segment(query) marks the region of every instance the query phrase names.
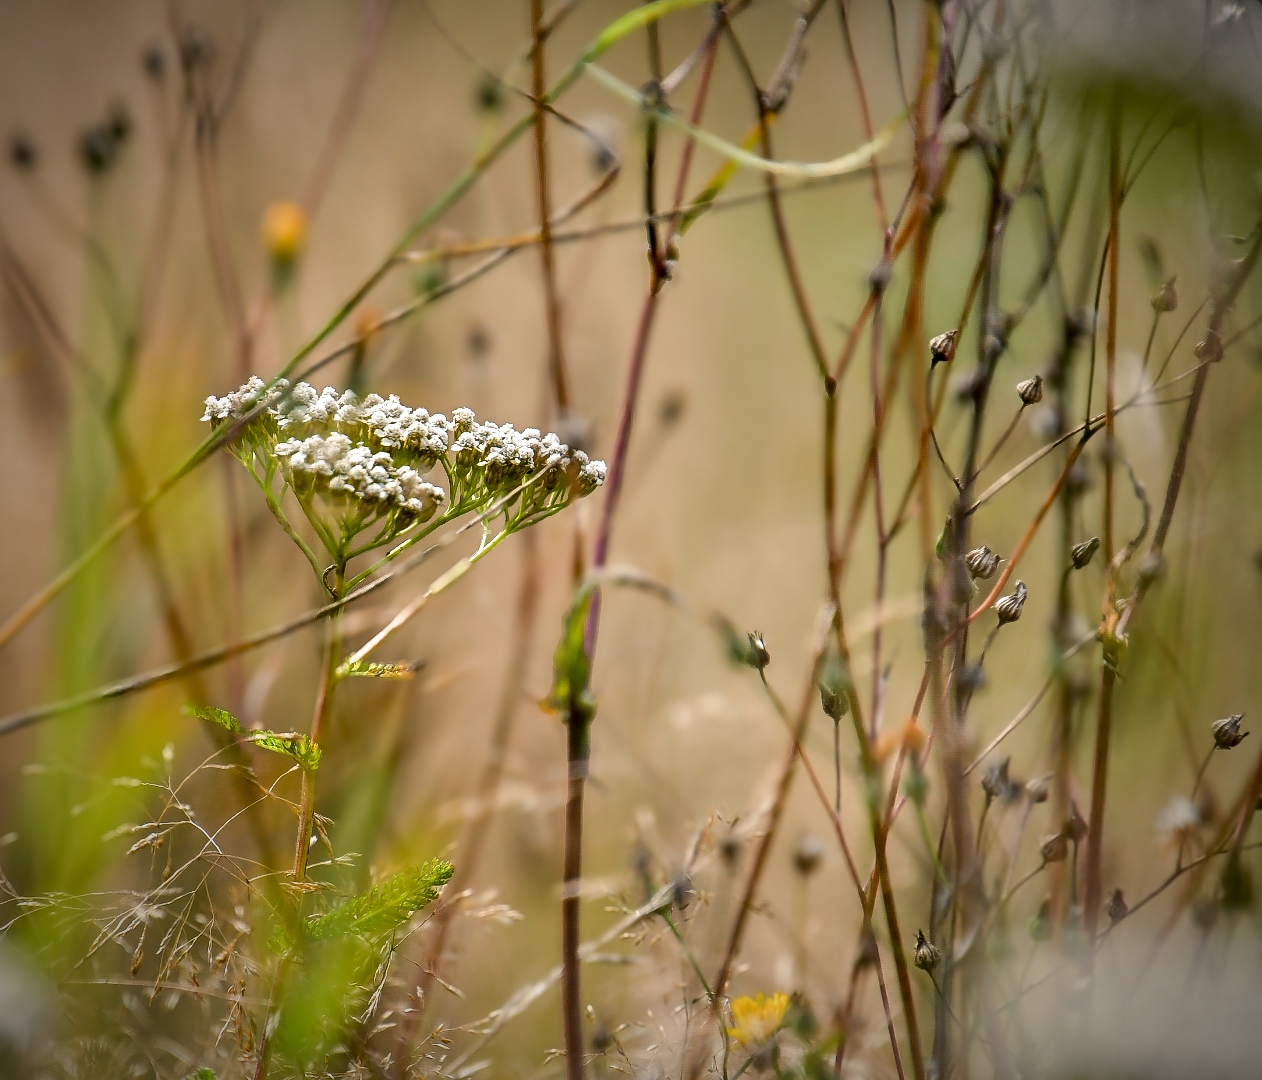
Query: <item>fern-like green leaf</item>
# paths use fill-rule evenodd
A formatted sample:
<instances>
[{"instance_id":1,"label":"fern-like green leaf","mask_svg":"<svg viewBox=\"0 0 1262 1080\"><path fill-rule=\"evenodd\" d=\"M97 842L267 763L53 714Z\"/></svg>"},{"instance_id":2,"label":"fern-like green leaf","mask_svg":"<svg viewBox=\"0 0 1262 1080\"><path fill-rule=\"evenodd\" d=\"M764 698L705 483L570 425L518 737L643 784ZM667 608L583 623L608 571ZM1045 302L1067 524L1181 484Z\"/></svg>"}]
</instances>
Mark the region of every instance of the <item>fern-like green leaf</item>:
<instances>
[{"instance_id":1,"label":"fern-like green leaf","mask_svg":"<svg viewBox=\"0 0 1262 1080\"><path fill-rule=\"evenodd\" d=\"M590 691L590 660L586 652L585 631L593 593L591 586L584 586L579 591L565 618L562 635L555 650L553 681L549 695L541 704L544 708L557 713L567 722L590 723L596 711L596 702Z\"/></svg>"},{"instance_id":2,"label":"fern-like green leaf","mask_svg":"<svg viewBox=\"0 0 1262 1080\"><path fill-rule=\"evenodd\" d=\"M260 748L289 756L310 773L318 769L322 751L318 744L312 742L308 735L300 733L280 733L264 730L249 733L248 740Z\"/></svg>"},{"instance_id":3,"label":"fern-like green leaf","mask_svg":"<svg viewBox=\"0 0 1262 1080\"><path fill-rule=\"evenodd\" d=\"M241 734L243 730L241 723L233 714L225 710L210 706L199 706L187 703L181 710L187 715L217 724L233 734Z\"/></svg>"},{"instance_id":4,"label":"fern-like green leaf","mask_svg":"<svg viewBox=\"0 0 1262 1080\"><path fill-rule=\"evenodd\" d=\"M308 935L315 940L335 939L354 935L371 939L383 939L415 913L430 904L437 896L439 888L449 880L453 872L452 864L440 859L436 859L418 867L413 867L387 876L363 894L350 898L327 912L310 918L307 922Z\"/></svg>"}]
</instances>

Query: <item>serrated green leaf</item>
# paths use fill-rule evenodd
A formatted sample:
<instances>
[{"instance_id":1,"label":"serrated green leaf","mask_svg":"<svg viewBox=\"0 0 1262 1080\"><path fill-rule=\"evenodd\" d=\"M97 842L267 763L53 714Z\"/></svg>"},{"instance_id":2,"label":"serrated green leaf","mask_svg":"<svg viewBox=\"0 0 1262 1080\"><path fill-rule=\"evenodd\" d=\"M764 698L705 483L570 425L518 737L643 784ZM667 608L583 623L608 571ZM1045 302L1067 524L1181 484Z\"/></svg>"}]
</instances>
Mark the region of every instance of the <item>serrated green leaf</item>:
<instances>
[{"instance_id":1,"label":"serrated green leaf","mask_svg":"<svg viewBox=\"0 0 1262 1080\"><path fill-rule=\"evenodd\" d=\"M540 703L543 707L562 716L566 722L590 723L596 711L596 704L589 687L590 663L585 644L585 632L594 589L590 586L583 586L579 591L564 620L562 634L554 654L554 673L552 686L548 696Z\"/></svg>"},{"instance_id":2,"label":"serrated green leaf","mask_svg":"<svg viewBox=\"0 0 1262 1080\"><path fill-rule=\"evenodd\" d=\"M248 735L248 740L260 748L291 757L305 769L313 772L318 769L322 751L320 747L312 741L308 735L300 733L280 733L264 730L252 732Z\"/></svg>"},{"instance_id":3,"label":"serrated green leaf","mask_svg":"<svg viewBox=\"0 0 1262 1080\"><path fill-rule=\"evenodd\" d=\"M241 723L231 712L211 706L199 706L191 704L185 704L182 709L185 714L200 719L217 724L234 734L241 734L243 730Z\"/></svg>"},{"instance_id":4,"label":"serrated green leaf","mask_svg":"<svg viewBox=\"0 0 1262 1080\"><path fill-rule=\"evenodd\" d=\"M350 936L378 939L386 937L415 913L428 905L437 897L438 889L449 880L453 872L453 866L444 860L436 859L418 867L413 867L387 876L363 894L350 898L325 913L308 918L306 925L308 935L315 940L327 940Z\"/></svg>"},{"instance_id":5,"label":"serrated green leaf","mask_svg":"<svg viewBox=\"0 0 1262 1080\"><path fill-rule=\"evenodd\" d=\"M414 662L406 662L391 664L360 660L352 663L345 663L339 667L337 673L339 678L350 677L358 677L400 679L411 678L416 672L420 665Z\"/></svg>"}]
</instances>

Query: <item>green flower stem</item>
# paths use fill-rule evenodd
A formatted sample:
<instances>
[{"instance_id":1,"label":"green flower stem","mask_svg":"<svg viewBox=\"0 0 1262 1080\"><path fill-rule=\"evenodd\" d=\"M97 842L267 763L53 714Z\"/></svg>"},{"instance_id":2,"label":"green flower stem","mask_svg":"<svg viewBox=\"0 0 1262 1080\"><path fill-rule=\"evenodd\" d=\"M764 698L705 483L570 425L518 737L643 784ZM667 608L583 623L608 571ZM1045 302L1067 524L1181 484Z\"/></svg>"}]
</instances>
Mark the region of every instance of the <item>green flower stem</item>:
<instances>
[{"instance_id":1,"label":"green flower stem","mask_svg":"<svg viewBox=\"0 0 1262 1080\"><path fill-rule=\"evenodd\" d=\"M325 720L331 710L332 701L338 680L338 668L337 657L341 647L340 608L330 616L323 659L320 684L316 700L310 735L313 744L319 745ZM298 827L293 868L293 881L299 883L305 881L313 826L316 773L314 769L303 768L302 772ZM345 566L341 563L337 568L333 589L335 596L340 597L343 593L345 581Z\"/></svg>"}]
</instances>

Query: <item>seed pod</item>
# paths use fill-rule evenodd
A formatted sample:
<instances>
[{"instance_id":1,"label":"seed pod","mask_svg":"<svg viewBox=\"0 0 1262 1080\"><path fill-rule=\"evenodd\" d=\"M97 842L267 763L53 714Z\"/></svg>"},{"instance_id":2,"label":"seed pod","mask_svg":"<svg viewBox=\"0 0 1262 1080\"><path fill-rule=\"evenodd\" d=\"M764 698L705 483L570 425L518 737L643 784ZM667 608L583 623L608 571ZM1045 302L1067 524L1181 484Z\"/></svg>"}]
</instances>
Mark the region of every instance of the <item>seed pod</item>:
<instances>
[{"instance_id":1,"label":"seed pod","mask_svg":"<svg viewBox=\"0 0 1262 1080\"><path fill-rule=\"evenodd\" d=\"M1087 822L1083 819L1075 802L1071 806L1071 813L1065 822L1063 830L1065 835L1074 843L1078 843L1087 836L1089 829Z\"/></svg>"},{"instance_id":2,"label":"seed pod","mask_svg":"<svg viewBox=\"0 0 1262 1080\"><path fill-rule=\"evenodd\" d=\"M959 330L955 329L937 335L930 339L929 346L931 353L931 367L939 363L949 363L954 357L958 338Z\"/></svg>"},{"instance_id":3,"label":"seed pod","mask_svg":"<svg viewBox=\"0 0 1262 1080\"><path fill-rule=\"evenodd\" d=\"M1216 749L1229 750L1239 745L1249 732L1240 730L1241 723L1244 714L1233 714L1227 717L1214 721L1211 726Z\"/></svg>"},{"instance_id":4,"label":"seed pod","mask_svg":"<svg viewBox=\"0 0 1262 1080\"><path fill-rule=\"evenodd\" d=\"M1043 839L1040 850L1044 864L1065 861L1068 853L1068 839L1063 833L1059 832Z\"/></svg>"},{"instance_id":5,"label":"seed pod","mask_svg":"<svg viewBox=\"0 0 1262 1080\"><path fill-rule=\"evenodd\" d=\"M1011 782L1009 777L1010 757L1005 757L1000 761L992 763L986 770L981 781L981 786L987 797L987 802L997 799L1004 799L1008 798L1014 786Z\"/></svg>"},{"instance_id":6,"label":"seed pod","mask_svg":"<svg viewBox=\"0 0 1262 1080\"><path fill-rule=\"evenodd\" d=\"M1024 407L1039 403L1043 397L1043 381L1042 376L1037 374L1028 379L1024 380L1017 384L1016 391Z\"/></svg>"},{"instance_id":7,"label":"seed pod","mask_svg":"<svg viewBox=\"0 0 1262 1080\"><path fill-rule=\"evenodd\" d=\"M151 43L144 51L142 55L142 66L147 76L156 81L162 79L166 73L166 54L162 46L157 43Z\"/></svg>"},{"instance_id":8,"label":"seed pod","mask_svg":"<svg viewBox=\"0 0 1262 1080\"><path fill-rule=\"evenodd\" d=\"M830 646L819 672L817 683L823 710L836 724L849 712L849 699L847 694L849 678L846 666L839 656L835 646Z\"/></svg>"},{"instance_id":9,"label":"seed pod","mask_svg":"<svg viewBox=\"0 0 1262 1080\"><path fill-rule=\"evenodd\" d=\"M1125 918L1130 911L1124 899L1123 892L1120 888L1115 888L1106 909L1111 924L1115 924Z\"/></svg>"},{"instance_id":10,"label":"seed pod","mask_svg":"<svg viewBox=\"0 0 1262 1080\"><path fill-rule=\"evenodd\" d=\"M749 666L756 668L760 673L770 664L771 659L762 636L759 631L752 631L748 633L749 653Z\"/></svg>"},{"instance_id":11,"label":"seed pod","mask_svg":"<svg viewBox=\"0 0 1262 1080\"><path fill-rule=\"evenodd\" d=\"M1028 590L1022 581L1017 581L1014 593L1002 597L994 604L1000 625L1017 621L1021 616Z\"/></svg>"},{"instance_id":12,"label":"seed pod","mask_svg":"<svg viewBox=\"0 0 1262 1080\"><path fill-rule=\"evenodd\" d=\"M793 862L795 870L804 877L811 876L819 867L824 857L824 848L819 839L814 836L808 834L801 837L793 853Z\"/></svg>"},{"instance_id":13,"label":"seed pod","mask_svg":"<svg viewBox=\"0 0 1262 1080\"><path fill-rule=\"evenodd\" d=\"M941 952L935 945L926 938L922 930L918 930L913 956L915 966L927 972L932 972L941 962Z\"/></svg>"},{"instance_id":14,"label":"seed pod","mask_svg":"<svg viewBox=\"0 0 1262 1080\"><path fill-rule=\"evenodd\" d=\"M1049 794L1049 786L1050 776L1046 775L1039 777L1033 778L1024 785L1024 794L1031 804L1040 804L1047 801Z\"/></svg>"},{"instance_id":15,"label":"seed pod","mask_svg":"<svg viewBox=\"0 0 1262 1080\"><path fill-rule=\"evenodd\" d=\"M1173 312L1178 307L1178 296L1176 286L1176 278L1172 276L1155 292L1151 299L1151 304L1154 310L1159 313Z\"/></svg>"},{"instance_id":16,"label":"seed pod","mask_svg":"<svg viewBox=\"0 0 1262 1080\"><path fill-rule=\"evenodd\" d=\"M1090 563L1100 546L1101 542L1099 537L1094 536L1076 545L1071 550L1071 560L1074 570L1083 569Z\"/></svg>"},{"instance_id":17,"label":"seed pod","mask_svg":"<svg viewBox=\"0 0 1262 1080\"><path fill-rule=\"evenodd\" d=\"M1223 355L1223 345L1220 335L1215 331L1210 331L1205 339L1195 345L1193 350L1197 359L1205 363L1215 363L1221 360Z\"/></svg>"},{"instance_id":18,"label":"seed pod","mask_svg":"<svg viewBox=\"0 0 1262 1080\"><path fill-rule=\"evenodd\" d=\"M965 556L965 564L971 576L984 580L991 578L998 568L1001 558L987 546L983 545L968 552Z\"/></svg>"}]
</instances>

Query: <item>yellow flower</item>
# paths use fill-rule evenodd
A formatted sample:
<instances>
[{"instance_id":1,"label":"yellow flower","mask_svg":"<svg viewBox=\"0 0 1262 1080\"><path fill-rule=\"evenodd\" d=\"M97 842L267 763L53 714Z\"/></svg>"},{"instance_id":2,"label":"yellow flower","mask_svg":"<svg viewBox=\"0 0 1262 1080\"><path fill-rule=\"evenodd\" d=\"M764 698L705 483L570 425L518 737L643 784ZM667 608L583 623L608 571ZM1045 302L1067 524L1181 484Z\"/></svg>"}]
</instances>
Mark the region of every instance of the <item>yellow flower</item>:
<instances>
[{"instance_id":1,"label":"yellow flower","mask_svg":"<svg viewBox=\"0 0 1262 1080\"><path fill-rule=\"evenodd\" d=\"M305 211L295 202L279 201L269 205L265 212L263 224L263 238L268 255L278 264L288 264L294 262L304 247L307 233L307 219Z\"/></svg>"},{"instance_id":2,"label":"yellow flower","mask_svg":"<svg viewBox=\"0 0 1262 1080\"><path fill-rule=\"evenodd\" d=\"M783 1022L790 998L784 993L776 993L768 999L760 992L756 997L743 996L732 1001L731 1010L734 1026L727 1029L728 1035L734 1038L744 1047L764 1043L778 1031Z\"/></svg>"}]
</instances>

